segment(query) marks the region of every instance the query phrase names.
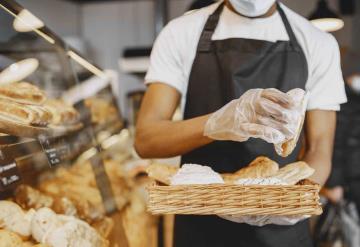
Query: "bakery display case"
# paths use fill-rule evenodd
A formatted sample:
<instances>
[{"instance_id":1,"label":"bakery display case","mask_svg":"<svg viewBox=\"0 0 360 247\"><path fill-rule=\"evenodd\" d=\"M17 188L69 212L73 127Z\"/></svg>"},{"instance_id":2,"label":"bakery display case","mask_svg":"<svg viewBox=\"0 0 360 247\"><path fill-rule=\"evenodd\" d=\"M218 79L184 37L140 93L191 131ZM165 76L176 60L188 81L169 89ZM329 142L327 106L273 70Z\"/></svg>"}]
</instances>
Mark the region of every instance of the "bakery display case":
<instances>
[{"instance_id":1,"label":"bakery display case","mask_svg":"<svg viewBox=\"0 0 360 247\"><path fill-rule=\"evenodd\" d=\"M120 112L113 86L116 82L112 72L103 70L64 42L61 38L48 28L45 23L13 0L0 0L0 247L21 246L121 246L138 247L157 246L157 218L147 213L145 188L150 181L143 174L147 161L137 160L134 154L131 135Z\"/></svg>"}]
</instances>

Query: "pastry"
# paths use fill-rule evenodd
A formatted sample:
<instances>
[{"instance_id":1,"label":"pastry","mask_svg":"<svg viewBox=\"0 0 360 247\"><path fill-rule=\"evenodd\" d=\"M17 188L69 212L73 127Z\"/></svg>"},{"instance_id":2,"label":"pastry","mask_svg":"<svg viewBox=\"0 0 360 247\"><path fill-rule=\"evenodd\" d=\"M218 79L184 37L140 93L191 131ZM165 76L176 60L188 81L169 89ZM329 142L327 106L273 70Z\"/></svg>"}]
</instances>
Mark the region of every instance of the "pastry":
<instances>
[{"instance_id":1,"label":"pastry","mask_svg":"<svg viewBox=\"0 0 360 247\"><path fill-rule=\"evenodd\" d=\"M26 214L20 207L20 206L15 203L8 201L0 201L0 228L14 232L18 234L23 238L26 238L30 236L31 232L31 220L33 216L35 211L33 210L29 210Z\"/></svg>"},{"instance_id":2,"label":"pastry","mask_svg":"<svg viewBox=\"0 0 360 247\"><path fill-rule=\"evenodd\" d=\"M274 161L268 158L263 156L259 156L246 167L242 168L236 172L232 174L222 174L223 180L224 178L225 183L233 183L238 180L240 179L251 178L263 178L272 176L276 174L279 169L279 168L278 164Z\"/></svg>"},{"instance_id":3,"label":"pastry","mask_svg":"<svg viewBox=\"0 0 360 247\"><path fill-rule=\"evenodd\" d=\"M70 216L58 215L48 208L42 208L37 211L33 218L32 223L32 234L33 238L39 242L47 244L53 247L65 247L63 246L72 247L84 246L101 247L105 247L109 246L108 241L104 239L89 225L85 222Z\"/></svg>"},{"instance_id":4,"label":"pastry","mask_svg":"<svg viewBox=\"0 0 360 247\"><path fill-rule=\"evenodd\" d=\"M91 225L103 238L107 239L110 235L114 227L114 221L112 218L106 217L103 219L95 222Z\"/></svg>"},{"instance_id":5,"label":"pastry","mask_svg":"<svg viewBox=\"0 0 360 247\"><path fill-rule=\"evenodd\" d=\"M40 105L44 103L46 99L46 97L45 92L41 90L37 87L29 83L25 82L18 82L0 86L0 98L13 101L18 103L34 105Z\"/></svg>"},{"instance_id":6,"label":"pastry","mask_svg":"<svg viewBox=\"0 0 360 247\"><path fill-rule=\"evenodd\" d=\"M294 185L301 181L301 180L309 178L315 171L314 169L309 166L306 162L300 161L298 162L292 163L287 165L279 170L274 177L279 179L285 182L290 185Z\"/></svg>"},{"instance_id":7,"label":"pastry","mask_svg":"<svg viewBox=\"0 0 360 247\"><path fill-rule=\"evenodd\" d=\"M158 181L167 185L170 185L170 181L171 177L177 173L178 169L177 167L163 164L152 164L146 168L146 171L149 177L154 179L154 180Z\"/></svg>"},{"instance_id":8,"label":"pastry","mask_svg":"<svg viewBox=\"0 0 360 247\"><path fill-rule=\"evenodd\" d=\"M110 118L112 118L118 115L118 114L117 110L112 102L101 98L91 98L85 100L85 105L90 109L92 122L98 124L102 124L108 121L110 116Z\"/></svg>"},{"instance_id":9,"label":"pastry","mask_svg":"<svg viewBox=\"0 0 360 247\"><path fill-rule=\"evenodd\" d=\"M52 206L54 201L52 197L48 196L33 188L29 186L25 185L19 185L15 191L15 199L16 203L20 205L23 209L28 209L32 208L37 209L44 207L50 207Z\"/></svg>"},{"instance_id":10,"label":"pastry","mask_svg":"<svg viewBox=\"0 0 360 247\"><path fill-rule=\"evenodd\" d=\"M80 118L78 111L71 105L70 105L63 101L58 99L50 99L45 102L44 106L52 115L51 124L56 125L71 125L75 124L79 122L79 116Z\"/></svg>"},{"instance_id":11,"label":"pastry","mask_svg":"<svg viewBox=\"0 0 360 247\"><path fill-rule=\"evenodd\" d=\"M4 230L0 230L0 247L22 247L23 243L22 239L16 234L10 231Z\"/></svg>"},{"instance_id":12,"label":"pastry","mask_svg":"<svg viewBox=\"0 0 360 247\"><path fill-rule=\"evenodd\" d=\"M34 113L35 117L34 122L31 124L35 125L42 126L47 126L50 122L52 118L52 114L44 107L43 106L31 105L27 105L27 107L31 109Z\"/></svg>"},{"instance_id":13,"label":"pastry","mask_svg":"<svg viewBox=\"0 0 360 247\"><path fill-rule=\"evenodd\" d=\"M54 201L53 206L51 207L56 213L65 215L70 216L79 217L78 214L78 210L76 206L69 198L63 196L61 197L56 197Z\"/></svg>"},{"instance_id":14,"label":"pastry","mask_svg":"<svg viewBox=\"0 0 360 247\"><path fill-rule=\"evenodd\" d=\"M9 121L17 122L21 124L39 126L46 126L49 122L51 118L51 114L44 109L44 108L40 106L30 105L25 105L1 98L0 99L0 117Z\"/></svg>"},{"instance_id":15,"label":"pastry","mask_svg":"<svg viewBox=\"0 0 360 247\"><path fill-rule=\"evenodd\" d=\"M298 185L318 185L318 184L308 179L304 179L302 180L295 184Z\"/></svg>"},{"instance_id":16,"label":"pastry","mask_svg":"<svg viewBox=\"0 0 360 247\"><path fill-rule=\"evenodd\" d=\"M298 121L296 132L294 137L293 138L282 143L278 144L275 145L275 149L278 154L283 157L287 157L288 156L292 153L296 146L302 131L303 125L304 125L306 109L309 96L308 94L305 94L305 91L301 89L295 89L288 92L288 94L298 102L301 102L301 108L302 114Z\"/></svg>"}]
</instances>

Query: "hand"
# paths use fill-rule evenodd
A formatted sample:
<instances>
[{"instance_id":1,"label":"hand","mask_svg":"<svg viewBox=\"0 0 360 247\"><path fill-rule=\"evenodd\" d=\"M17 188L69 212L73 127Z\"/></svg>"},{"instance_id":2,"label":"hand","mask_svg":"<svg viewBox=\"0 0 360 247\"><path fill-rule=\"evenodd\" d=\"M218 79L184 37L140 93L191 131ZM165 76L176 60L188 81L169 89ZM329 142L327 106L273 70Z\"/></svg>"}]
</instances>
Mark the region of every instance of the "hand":
<instances>
[{"instance_id":1,"label":"hand","mask_svg":"<svg viewBox=\"0 0 360 247\"><path fill-rule=\"evenodd\" d=\"M251 137L256 138L260 138L270 143L276 144L292 138L295 134L298 120L301 116L301 107L297 99L276 89L252 89L247 91L238 99L232 101L211 115L205 126L204 135L216 140L246 141ZM302 89L294 89L296 90L304 92Z\"/></svg>"},{"instance_id":2,"label":"hand","mask_svg":"<svg viewBox=\"0 0 360 247\"><path fill-rule=\"evenodd\" d=\"M255 226L259 226L259 227L270 224L281 225L294 225L299 222L310 217L311 216L271 216L267 215L261 216L243 216L227 215L225 216L218 216L220 217L227 220L237 223L243 223Z\"/></svg>"},{"instance_id":3,"label":"hand","mask_svg":"<svg viewBox=\"0 0 360 247\"><path fill-rule=\"evenodd\" d=\"M329 189L323 189L322 192L323 194L330 202L335 204L339 202L343 199L344 195L344 191L342 187L340 186L336 186L336 187Z\"/></svg>"}]
</instances>

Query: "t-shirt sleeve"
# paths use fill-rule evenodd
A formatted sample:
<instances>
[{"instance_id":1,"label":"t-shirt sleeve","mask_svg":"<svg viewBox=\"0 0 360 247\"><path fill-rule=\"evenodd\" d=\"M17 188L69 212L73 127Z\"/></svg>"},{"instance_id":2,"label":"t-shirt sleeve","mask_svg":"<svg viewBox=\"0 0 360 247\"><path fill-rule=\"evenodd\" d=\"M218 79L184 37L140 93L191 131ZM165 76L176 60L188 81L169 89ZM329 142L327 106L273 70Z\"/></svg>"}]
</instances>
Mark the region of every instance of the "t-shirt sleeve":
<instances>
[{"instance_id":1,"label":"t-shirt sleeve","mask_svg":"<svg viewBox=\"0 0 360 247\"><path fill-rule=\"evenodd\" d=\"M177 40L179 35L175 34L174 26L171 21L161 32L157 38L154 44L151 54L150 60L150 64L149 68L145 77L145 84L149 84L157 82L163 83L173 87L179 91L182 95L184 92L184 85L186 80L183 69L183 64L182 53L180 52L180 48L178 44L179 40Z\"/></svg>"},{"instance_id":2,"label":"t-shirt sleeve","mask_svg":"<svg viewBox=\"0 0 360 247\"><path fill-rule=\"evenodd\" d=\"M324 34L323 39L318 44L313 46L309 75L308 81L306 85L306 90L310 92L310 96L307 110L312 110L316 109L323 110L329 110L340 111L340 105L347 101L344 82L341 68L339 47L334 37L329 34Z\"/></svg>"}]
</instances>

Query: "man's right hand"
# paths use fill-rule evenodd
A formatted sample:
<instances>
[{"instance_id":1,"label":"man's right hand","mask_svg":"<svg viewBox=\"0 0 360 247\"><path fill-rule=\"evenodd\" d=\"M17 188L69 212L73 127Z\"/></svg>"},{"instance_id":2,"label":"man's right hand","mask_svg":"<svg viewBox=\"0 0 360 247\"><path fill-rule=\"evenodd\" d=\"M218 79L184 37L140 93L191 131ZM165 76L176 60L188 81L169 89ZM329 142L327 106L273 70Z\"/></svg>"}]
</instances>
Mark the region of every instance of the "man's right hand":
<instances>
[{"instance_id":1,"label":"man's right hand","mask_svg":"<svg viewBox=\"0 0 360 247\"><path fill-rule=\"evenodd\" d=\"M251 137L256 138L260 138L270 143L276 144L292 138L295 134L298 121L301 116L301 102L299 102L303 97L305 93L302 89L294 89L298 97L292 98L287 94L273 88L268 89L252 89L247 91L238 99L232 101L211 115L205 126L204 135L215 140L247 141Z\"/></svg>"}]
</instances>

